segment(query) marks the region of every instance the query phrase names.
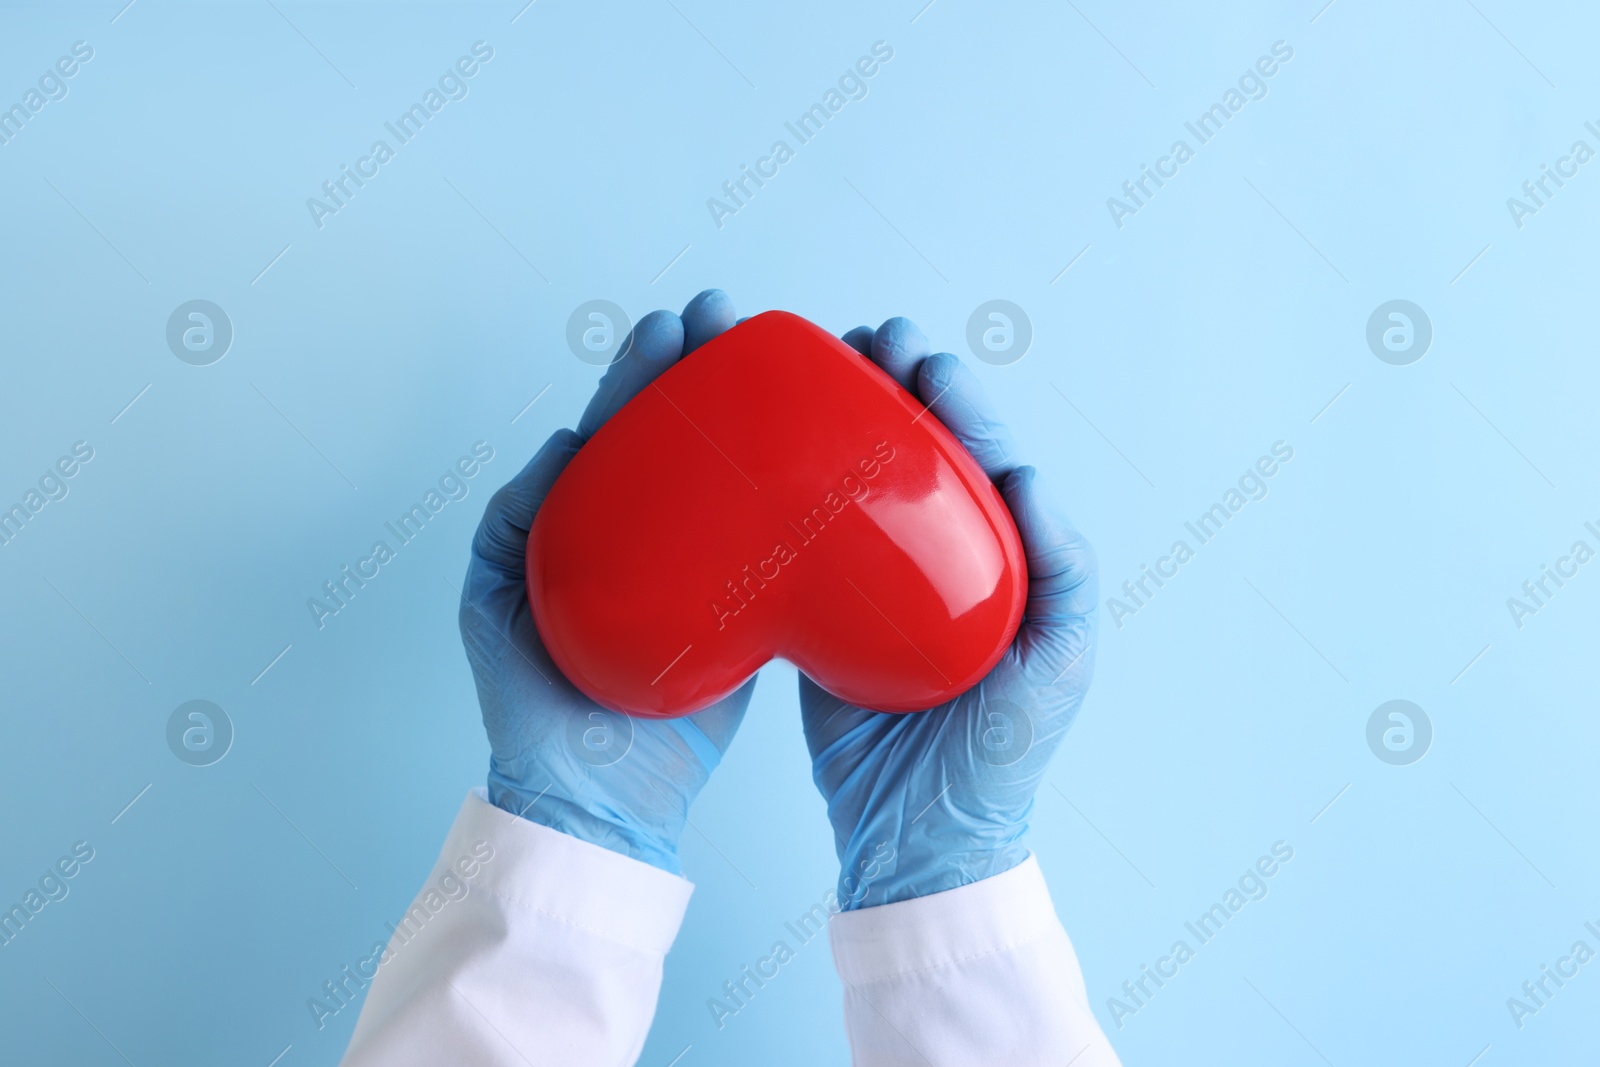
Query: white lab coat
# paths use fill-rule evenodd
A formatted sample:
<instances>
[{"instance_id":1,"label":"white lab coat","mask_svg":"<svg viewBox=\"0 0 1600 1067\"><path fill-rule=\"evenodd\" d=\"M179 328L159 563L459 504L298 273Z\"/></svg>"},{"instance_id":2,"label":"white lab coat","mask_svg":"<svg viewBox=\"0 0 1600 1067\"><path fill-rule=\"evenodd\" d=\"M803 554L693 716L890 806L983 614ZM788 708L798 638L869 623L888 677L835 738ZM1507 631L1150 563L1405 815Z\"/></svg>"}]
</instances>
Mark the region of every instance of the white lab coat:
<instances>
[{"instance_id":1,"label":"white lab coat","mask_svg":"<svg viewBox=\"0 0 1600 1067\"><path fill-rule=\"evenodd\" d=\"M489 804L480 788L467 796L429 881L380 958L362 970L376 969L343 1064L347 1067L466 1064L490 1067L627 1067L638 1059L656 1007L664 958L679 929L693 886L657 868L509 814ZM1092 1015L1073 947L1057 919L1037 863L1032 858L1007 873L928 897L837 914L829 924L835 964L844 985L845 1022L857 1067L1030 1067L1116 1067L1118 1060Z\"/></svg>"}]
</instances>

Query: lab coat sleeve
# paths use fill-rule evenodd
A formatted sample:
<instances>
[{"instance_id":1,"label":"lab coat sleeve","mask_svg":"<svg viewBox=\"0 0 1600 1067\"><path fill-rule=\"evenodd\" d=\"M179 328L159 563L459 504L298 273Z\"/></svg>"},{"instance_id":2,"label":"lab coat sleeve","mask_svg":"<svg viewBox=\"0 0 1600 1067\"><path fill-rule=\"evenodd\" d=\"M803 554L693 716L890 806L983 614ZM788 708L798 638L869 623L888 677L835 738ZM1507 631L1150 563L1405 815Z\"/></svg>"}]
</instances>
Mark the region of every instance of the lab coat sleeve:
<instances>
[{"instance_id":1,"label":"lab coat sleeve","mask_svg":"<svg viewBox=\"0 0 1600 1067\"><path fill-rule=\"evenodd\" d=\"M373 977L343 1063L347 1067L460 1064L488 1067L545 1067L549 1065L633 1065L640 1054L657 1003L664 957L679 929L693 887L687 881L649 865L507 813L487 802L480 788L467 796L434 868L406 919L397 925Z\"/></svg>"},{"instance_id":2,"label":"lab coat sleeve","mask_svg":"<svg viewBox=\"0 0 1600 1067\"><path fill-rule=\"evenodd\" d=\"M835 963L844 986L846 1024L855 1067L990 1067L999 1063L1012 1067L1117 1067L1119 1061L1092 1014L1074 949L1056 914L1037 862L1031 857L1014 869L978 882L921 898L840 913L829 924Z\"/></svg>"}]
</instances>

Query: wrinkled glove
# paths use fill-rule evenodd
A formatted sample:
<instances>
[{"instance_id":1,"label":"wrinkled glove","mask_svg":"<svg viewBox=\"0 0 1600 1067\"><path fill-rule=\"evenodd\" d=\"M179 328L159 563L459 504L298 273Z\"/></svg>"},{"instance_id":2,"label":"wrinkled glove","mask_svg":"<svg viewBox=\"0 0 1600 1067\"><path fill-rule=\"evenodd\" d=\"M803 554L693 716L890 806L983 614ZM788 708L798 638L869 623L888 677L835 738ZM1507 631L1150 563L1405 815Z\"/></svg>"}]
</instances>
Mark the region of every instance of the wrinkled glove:
<instances>
[{"instance_id":1,"label":"wrinkled glove","mask_svg":"<svg viewBox=\"0 0 1600 1067\"><path fill-rule=\"evenodd\" d=\"M1003 873L1028 857L1023 843L1036 791L1092 680L1097 594L1096 562L1089 544L1054 508L1032 467L1018 466L1016 446L971 372L950 354L929 355L929 342L911 322L896 317L875 331L861 326L843 338L923 402L968 450L997 486L1016 521L1027 560L1030 587L1021 625L1012 646L984 680L952 702L913 715L876 713L840 702L803 675L799 682L804 732L813 761L813 779L826 801L841 865L838 899L844 911L925 896Z\"/></svg>"},{"instance_id":2,"label":"wrinkled glove","mask_svg":"<svg viewBox=\"0 0 1600 1067\"><path fill-rule=\"evenodd\" d=\"M476 683L491 751L487 794L494 805L527 819L675 873L680 873L677 849L689 806L723 756L749 705L755 678L725 699L694 715L672 720L636 719L606 710L587 698L561 675L545 651L532 618L525 583L526 541L534 516L560 473L586 440L650 382L684 356L734 324L732 304L723 292L711 289L693 298L680 317L661 310L645 316L626 338L621 357L608 367L576 430L558 430L518 475L492 497L474 539L459 612L461 634Z\"/></svg>"}]
</instances>

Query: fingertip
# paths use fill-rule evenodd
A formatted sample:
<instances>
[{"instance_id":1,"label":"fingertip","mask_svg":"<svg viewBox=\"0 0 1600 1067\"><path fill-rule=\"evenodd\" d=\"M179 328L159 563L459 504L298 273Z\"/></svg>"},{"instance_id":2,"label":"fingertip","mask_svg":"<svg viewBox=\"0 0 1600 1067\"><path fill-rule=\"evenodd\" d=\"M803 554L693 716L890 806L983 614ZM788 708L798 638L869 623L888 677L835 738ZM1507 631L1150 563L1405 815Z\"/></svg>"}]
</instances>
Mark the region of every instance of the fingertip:
<instances>
[{"instance_id":1,"label":"fingertip","mask_svg":"<svg viewBox=\"0 0 1600 1067\"><path fill-rule=\"evenodd\" d=\"M682 316L687 318L694 309L716 303L728 303L729 299L725 291L714 287L699 291L686 305Z\"/></svg>"},{"instance_id":2,"label":"fingertip","mask_svg":"<svg viewBox=\"0 0 1600 1067\"><path fill-rule=\"evenodd\" d=\"M907 391L913 391L917 367L929 354L931 347L925 335L910 319L896 316L886 320L874 334L871 355L873 361Z\"/></svg>"},{"instance_id":3,"label":"fingertip","mask_svg":"<svg viewBox=\"0 0 1600 1067\"><path fill-rule=\"evenodd\" d=\"M578 424L577 433L585 441L641 390L682 355L684 338L684 322L671 311L656 310L642 317L629 333L616 359L608 366Z\"/></svg>"},{"instance_id":4,"label":"fingertip","mask_svg":"<svg viewBox=\"0 0 1600 1067\"><path fill-rule=\"evenodd\" d=\"M841 338L844 342L862 355L870 357L874 333L871 327L863 325L847 331Z\"/></svg>"},{"instance_id":5,"label":"fingertip","mask_svg":"<svg viewBox=\"0 0 1600 1067\"><path fill-rule=\"evenodd\" d=\"M894 316L887 319L881 324L876 332L878 338L887 342L901 342L920 339L925 347L926 339L919 327L909 318L902 316Z\"/></svg>"},{"instance_id":6,"label":"fingertip","mask_svg":"<svg viewBox=\"0 0 1600 1067\"><path fill-rule=\"evenodd\" d=\"M613 366L619 365L626 357L638 357L648 362L659 363L676 359L682 354L685 330L683 321L678 315L666 310L656 310L647 314L635 325L625 346L624 353Z\"/></svg>"},{"instance_id":7,"label":"fingertip","mask_svg":"<svg viewBox=\"0 0 1600 1067\"><path fill-rule=\"evenodd\" d=\"M582 447L584 440L576 431L564 427L556 430L530 462L529 467L547 452L565 451L569 458L573 455Z\"/></svg>"},{"instance_id":8,"label":"fingertip","mask_svg":"<svg viewBox=\"0 0 1600 1067\"><path fill-rule=\"evenodd\" d=\"M683 354L686 355L733 326L737 321L732 300L725 292L719 289L707 289L696 295L685 307L681 317L683 328Z\"/></svg>"},{"instance_id":9,"label":"fingertip","mask_svg":"<svg viewBox=\"0 0 1600 1067\"><path fill-rule=\"evenodd\" d=\"M999 416L976 375L957 357L949 353L937 353L924 360L918 371L917 394L938 420L950 431L977 462L988 477L998 482L1017 468L1018 449L1010 430Z\"/></svg>"},{"instance_id":10,"label":"fingertip","mask_svg":"<svg viewBox=\"0 0 1600 1067\"><path fill-rule=\"evenodd\" d=\"M949 389L965 369L959 358L950 353L940 352L930 356L919 365L918 372L918 394L925 404L930 403Z\"/></svg>"}]
</instances>

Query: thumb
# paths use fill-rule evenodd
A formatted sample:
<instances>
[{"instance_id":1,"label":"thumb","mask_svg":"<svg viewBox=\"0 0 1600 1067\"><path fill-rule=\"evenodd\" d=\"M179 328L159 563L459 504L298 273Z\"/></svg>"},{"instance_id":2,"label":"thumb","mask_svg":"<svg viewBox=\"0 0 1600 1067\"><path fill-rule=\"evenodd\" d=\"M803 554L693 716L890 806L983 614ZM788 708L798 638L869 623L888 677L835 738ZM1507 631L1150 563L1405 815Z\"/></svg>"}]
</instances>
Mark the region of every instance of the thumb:
<instances>
[{"instance_id":1,"label":"thumb","mask_svg":"<svg viewBox=\"0 0 1600 1067\"><path fill-rule=\"evenodd\" d=\"M1036 469L1023 465L1006 476L1000 487L1021 536L1028 569L1029 593L1016 645L1024 675L1034 685L1046 686L1074 681L1086 685L1093 666L1092 648L1097 627L1096 605L1098 598L1097 561L1092 547L1059 511L1039 483Z\"/></svg>"},{"instance_id":2,"label":"thumb","mask_svg":"<svg viewBox=\"0 0 1600 1067\"><path fill-rule=\"evenodd\" d=\"M887 730L891 724L901 720L902 716L878 713L854 706L830 694L802 672L798 671L799 700L801 709L802 727L809 754L815 763L842 741L864 726L877 725ZM814 766L814 778L820 770Z\"/></svg>"},{"instance_id":3,"label":"thumb","mask_svg":"<svg viewBox=\"0 0 1600 1067\"><path fill-rule=\"evenodd\" d=\"M934 416L951 432L991 479L998 482L1017 466L1019 450L1012 435L984 391L978 378L956 357L948 353L936 353L921 363L918 374L918 393Z\"/></svg>"},{"instance_id":4,"label":"thumb","mask_svg":"<svg viewBox=\"0 0 1600 1067\"><path fill-rule=\"evenodd\" d=\"M753 675L747 682L729 696L705 709L682 718L667 720L667 725L678 731L698 754L708 769L715 768L728 749L748 709L757 680ZM702 748L707 743L713 751L708 752Z\"/></svg>"},{"instance_id":5,"label":"thumb","mask_svg":"<svg viewBox=\"0 0 1600 1067\"><path fill-rule=\"evenodd\" d=\"M520 581L525 575L526 543L534 516L557 479L581 446L582 440L572 430L562 429L552 435L523 469L491 497L472 543L474 565L481 561L512 581Z\"/></svg>"}]
</instances>

